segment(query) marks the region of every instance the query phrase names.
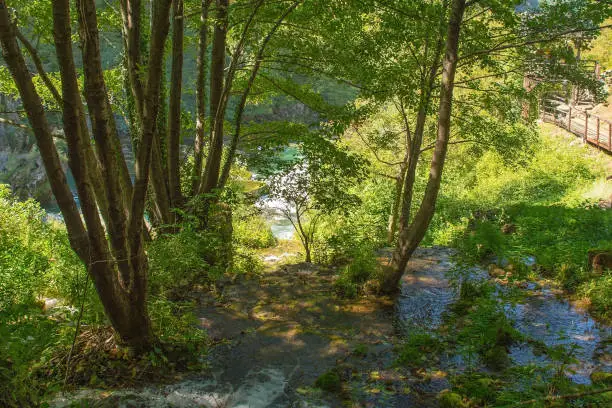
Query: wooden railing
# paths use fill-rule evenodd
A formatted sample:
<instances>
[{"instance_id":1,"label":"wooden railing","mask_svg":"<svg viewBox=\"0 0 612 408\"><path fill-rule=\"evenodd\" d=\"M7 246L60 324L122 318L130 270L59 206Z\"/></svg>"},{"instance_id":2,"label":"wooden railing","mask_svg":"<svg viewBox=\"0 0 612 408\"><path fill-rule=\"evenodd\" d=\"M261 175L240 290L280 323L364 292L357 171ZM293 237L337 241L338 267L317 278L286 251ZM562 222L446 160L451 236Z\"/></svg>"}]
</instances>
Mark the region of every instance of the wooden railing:
<instances>
[{"instance_id":1,"label":"wooden railing","mask_svg":"<svg viewBox=\"0 0 612 408\"><path fill-rule=\"evenodd\" d=\"M543 104L541 108L541 116L543 121L554 124L565 129L583 139L583 141L609 153L612 153L612 121L600 117L583 110L577 108L567 107L567 105L559 106L552 106Z\"/></svg>"}]
</instances>

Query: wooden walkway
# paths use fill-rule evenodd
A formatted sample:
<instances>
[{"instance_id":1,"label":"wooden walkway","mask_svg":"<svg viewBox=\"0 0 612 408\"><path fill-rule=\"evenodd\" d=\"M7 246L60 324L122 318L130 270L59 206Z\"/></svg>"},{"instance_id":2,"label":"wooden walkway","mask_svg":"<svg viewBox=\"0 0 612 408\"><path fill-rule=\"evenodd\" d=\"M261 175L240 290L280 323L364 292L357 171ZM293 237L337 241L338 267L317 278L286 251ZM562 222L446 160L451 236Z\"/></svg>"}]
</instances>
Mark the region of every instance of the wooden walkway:
<instances>
[{"instance_id":1,"label":"wooden walkway","mask_svg":"<svg viewBox=\"0 0 612 408\"><path fill-rule=\"evenodd\" d=\"M557 107L547 106L543 106L541 110L541 116L543 121L554 124L582 138L584 142L603 150L608 153L612 154L612 121L602 118L598 116L579 109L562 105Z\"/></svg>"}]
</instances>

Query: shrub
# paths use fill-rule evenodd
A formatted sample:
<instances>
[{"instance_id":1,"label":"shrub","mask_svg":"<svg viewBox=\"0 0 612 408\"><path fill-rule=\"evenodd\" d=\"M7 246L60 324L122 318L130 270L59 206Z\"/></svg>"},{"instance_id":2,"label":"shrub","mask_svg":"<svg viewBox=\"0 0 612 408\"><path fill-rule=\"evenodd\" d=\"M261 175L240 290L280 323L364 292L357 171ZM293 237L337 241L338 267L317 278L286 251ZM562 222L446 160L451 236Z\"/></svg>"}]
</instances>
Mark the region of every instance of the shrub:
<instances>
[{"instance_id":1,"label":"shrub","mask_svg":"<svg viewBox=\"0 0 612 408\"><path fill-rule=\"evenodd\" d=\"M238 214L234 213L233 221L234 237L237 244L250 248L256 249L273 247L276 243L276 239L266 221L261 215L254 213Z\"/></svg>"},{"instance_id":2,"label":"shrub","mask_svg":"<svg viewBox=\"0 0 612 408\"><path fill-rule=\"evenodd\" d=\"M338 296L346 298L354 298L363 291L364 285L370 280L376 277L376 273L379 267L375 254L371 248L362 247L353 249L353 257L348 265L344 266L341 270L338 277L334 283L334 290Z\"/></svg>"},{"instance_id":3,"label":"shrub","mask_svg":"<svg viewBox=\"0 0 612 408\"><path fill-rule=\"evenodd\" d=\"M590 300L590 310L598 317L606 321L612 321L612 271L607 271L602 275L584 283L579 289L579 295Z\"/></svg>"},{"instance_id":4,"label":"shrub","mask_svg":"<svg viewBox=\"0 0 612 408\"><path fill-rule=\"evenodd\" d=\"M316 387L328 392L335 393L342 391L342 382L340 377L337 372L332 370L325 373L318 377L315 383Z\"/></svg>"},{"instance_id":5,"label":"shrub","mask_svg":"<svg viewBox=\"0 0 612 408\"><path fill-rule=\"evenodd\" d=\"M207 257L222 245L219 237L214 234L196 231L192 228L186 227L176 234L161 236L150 243L148 247L149 261L149 285L152 295L166 296L171 298L180 297L185 290L197 283L208 283L214 280L225 271L223 266L212 266L205 261Z\"/></svg>"},{"instance_id":6,"label":"shrub","mask_svg":"<svg viewBox=\"0 0 612 408\"><path fill-rule=\"evenodd\" d=\"M37 203L32 200L21 202L17 201L11 194L7 186L0 185L0 311L6 310L18 305L33 304L44 289L50 264L53 257L53 241L51 237L54 232L44 221L44 212Z\"/></svg>"},{"instance_id":7,"label":"shrub","mask_svg":"<svg viewBox=\"0 0 612 408\"><path fill-rule=\"evenodd\" d=\"M264 268L264 264L260 256L251 249L246 247L236 246L234 250L232 269L232 273L238 275L256 275L262 272Z\"/></svg>"}]
</instances>

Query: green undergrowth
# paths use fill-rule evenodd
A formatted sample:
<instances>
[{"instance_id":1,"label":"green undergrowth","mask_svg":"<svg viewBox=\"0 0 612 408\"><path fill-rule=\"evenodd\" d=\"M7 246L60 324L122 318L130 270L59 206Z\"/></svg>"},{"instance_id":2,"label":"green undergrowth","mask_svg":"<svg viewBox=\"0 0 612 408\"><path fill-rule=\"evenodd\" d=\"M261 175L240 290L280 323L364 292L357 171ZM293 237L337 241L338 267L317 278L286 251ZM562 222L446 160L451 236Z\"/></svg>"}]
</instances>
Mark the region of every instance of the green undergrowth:
<instances>
[{"instance_id":1,"label":"green undergrowth","mask_svg":"<svg viewBox=\"0 0 612 408\"><path fill-rule=\"evenodd\" d=\"M612 392L598 392L609 388L612 381L609 373L594 373L591 377L593 384L588 386L574 383L567 376L568 364L574 362L572 350L564 347L548 347L542 343L529 338L515 329L512 322L504 313L504 305L517 300L517 294L499 292L492 282L469 279L464 271L459 287L459 296L446 313L442 325L434 332L408 332L397 347L395 365L399 369L409 369L412 374L427 382L428 374L441 369L451 357L461 367L460 371L437 371L448 380L449 388L440 392L437 399L440 406L454 408L523 406L536 407L558 406L563 407L605 407L612 403ZM545 355L548 362L536 365L514 365L509 356L510 346L528 344L536 355ZM555 403L550 402L564 395Z\"/></svg>"},{"instance_id":2,"label":"green undergrowth","mask_svg":"<svg viewBox=\"0 0 612 408\"><path fill-rule=\"evenodd\" d=\"M612 319L612 279L609 271L594 273L590 271L587 253L590 249L612 249L612 210L600 208L600 200L609 198L612 193L612 184L605 182L605 168L610 158L589 148L576 143L575 138L545 124L537 150L516 162L509 163L497 153L490 152L468 164L464 163L454 171L449 171L431 228L425 241L426 244L449 245L459 249L460 261L466 264L496 264L504 267L510 262L524 274L519 278L527 280L542 277L555 280L570 294L586 301L595 316L605 321ZM535 265L527 271L519 269L528 260L535 260Z\"/></svg>"},{"instance_id":3,"label":"green undergrowth","mask_svg":"<svg viewBox=\"0 0 612 408\"><path fill-rule=\"evenodd\" d=\"M126 385L159 380L178 372L194 368L203 362L208 343L206 333L199 328L194 313L194 301L178 300L179 287L183 288L187 280L205 277L205 282L213 280L219 273L197 255L215 248L217 238L198 235L195 231L187 229L173 237L160 237L148 247L150 266L150 292L148 307L154 332L158 342L151 352L139 357L134 356L116 341L91 282L86 277L85 268L70 247L63 224L50 219L35 201L18 202L5 186L0 186L0 407L38 406L65 386L93 385L97 387ZM69 363L68 358L75 333L76 321L80 321L80 330Z\"/></svg>"}]
</instances>

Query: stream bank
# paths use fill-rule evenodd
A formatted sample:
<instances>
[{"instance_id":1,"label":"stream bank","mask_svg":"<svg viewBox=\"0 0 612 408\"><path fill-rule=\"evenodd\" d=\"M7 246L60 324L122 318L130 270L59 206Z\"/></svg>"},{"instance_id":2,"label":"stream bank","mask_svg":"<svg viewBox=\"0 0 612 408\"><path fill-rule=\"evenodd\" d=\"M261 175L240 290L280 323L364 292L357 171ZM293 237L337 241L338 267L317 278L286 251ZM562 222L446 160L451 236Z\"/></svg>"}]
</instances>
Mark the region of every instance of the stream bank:
<instances>
[{"instance_id":1,"label":"stream bank","mask_svg":"<svg viewBox=\"0 0 612 408\"><path fill-rule=\"evenodd\" d=\"M402 291L396 302L386 298L367 297L354 300L337 299L332 292L335 271L307 264L286 265L257 277L239 280L224 286L215 298L202 294L199 307L200 325L208 331L213 345L208 356L209 370L189 376L172 385L106 392L89 390L57 399L52 406L65 407L76 401L88 401L91 407L156 407L337 407L349 403L359 407L408 407L465 406L467 399L456 393L467 377L492 378L487 384L497 392L520 393L534 384L522 384L518 381L500 385L504 374L528 370L539 373L544 383L550 370L559 369L557 358L550 350L569 350L573 362L562 365L563 377L576 384L589 384L593 372L612 372L612 329L600 325L557 295L553 289L539 284L517 286L512 289L494 282L484 270L471 267L467 276L473 280L486 282L494 287L491 304L499 306L518 337L506 346L510 364L503 371L490 368L475 351L460 347L461 339L451 331L465 329L466 322L453 317L463 292L447 278L457 270L450 248L422 248L415 253L402 280ZM452 396L459 405L446 405L446 396ZM477 314L470 314L476 306L468 306L468 317L474 319ZM429 339L424 344L414 343L415 338ZM384 252L379 262L388 261Z\"/></svg>"}]
</instances>

